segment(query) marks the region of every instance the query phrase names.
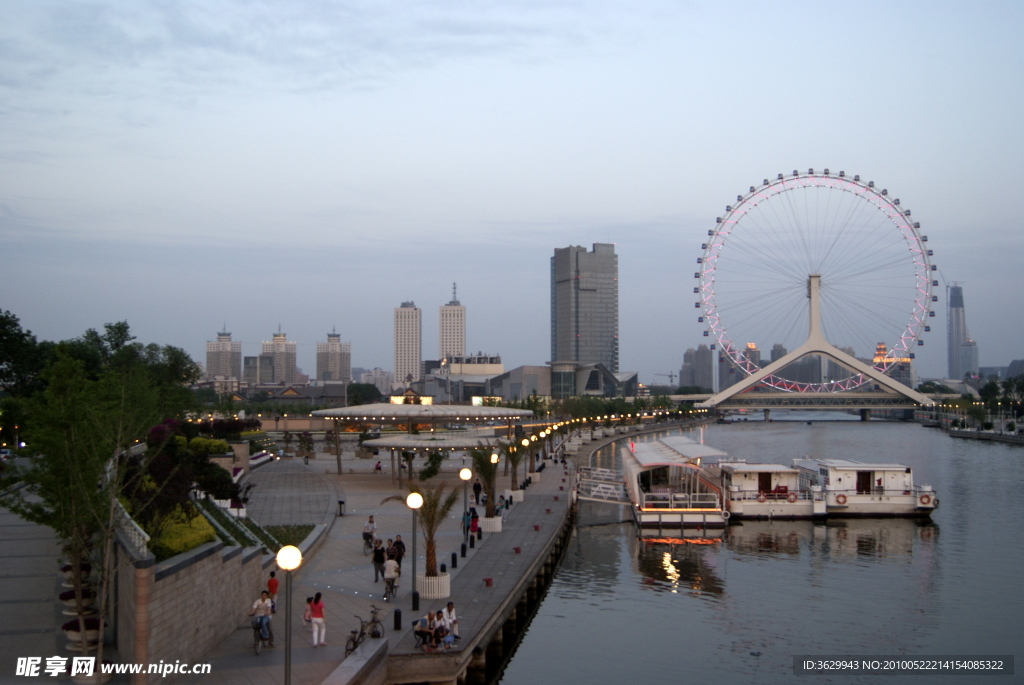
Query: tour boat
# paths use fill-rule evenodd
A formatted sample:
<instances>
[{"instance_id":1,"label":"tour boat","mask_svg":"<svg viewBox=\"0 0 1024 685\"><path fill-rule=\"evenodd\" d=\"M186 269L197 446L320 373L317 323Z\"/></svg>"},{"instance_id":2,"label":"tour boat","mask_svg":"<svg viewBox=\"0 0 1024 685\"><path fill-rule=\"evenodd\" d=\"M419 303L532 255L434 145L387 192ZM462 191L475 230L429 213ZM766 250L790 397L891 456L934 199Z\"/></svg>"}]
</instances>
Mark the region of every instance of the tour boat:
<instances>
[{"instance_id":1,"label":"tour boat","mask_svg":"<svg viewBox=\"0 0 1024 685\"><path fill-rule=\"evenodd\" d=\"M823 518L826 514L826 503L820 486L800 487L800 472L797 468L768 463L721 462L715 465L708 465L708 472L720 478L728 510L735 519L772 519L776 518L795 519Z\"/></svg>"},{"instance_id":2,"label":"tour boat","mask_svg":"<svg viewBox=\"0 0 1024 685\"><path fill-rule=\"evenodd\" d=\"M643 537L686 536L702 536L709 529L723 529L730 515L724 506L721 489L700 466L703 459L724 457L725 453L682 436L670 436L652 442L628 443L622 453L623 475L626 491L638 530Z\"/></svg>"},{"instance_id":3,"label":"tour boat","mask_svg":"<svg viewBox=\"0 0 1024 685\"><path fill-rule=\"evenodd\" d=\"M799 470L799 485L801 489L808 489L816 485L821 487L829 517L876 517L897 516L901 517L930 516L940 502L930 485L914 486L911 468L900 464L876 464L840 459L800 459L793 462L794 467Z\"/></svg>"}]
</instances>

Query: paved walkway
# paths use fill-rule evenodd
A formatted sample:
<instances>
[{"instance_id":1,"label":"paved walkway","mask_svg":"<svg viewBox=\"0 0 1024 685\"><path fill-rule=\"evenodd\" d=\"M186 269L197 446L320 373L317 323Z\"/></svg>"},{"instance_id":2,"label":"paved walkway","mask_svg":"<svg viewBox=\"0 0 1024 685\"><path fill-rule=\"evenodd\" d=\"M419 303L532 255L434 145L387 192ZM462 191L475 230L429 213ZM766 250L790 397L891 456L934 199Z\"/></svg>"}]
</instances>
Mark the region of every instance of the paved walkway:
<instances>
[{"instance_id":1,"label":"paved walkway","mask_svg":"<svg viewBox=\"0 0 1024 685\"><path fill-rule=\"evenodd\" d=\"M251 516L262 524L295 523L333 523L324 542L294 575L292 681L296 685L319 685L344 659L344 645L350 631L359 627L355 615L369 618L371 605L378 605L392 647L413 642L408 633L411 620L425 613L431 602L422 599L420 612L413 616L409 597L412 559L412 512L401 502L380 503L388 496L407 494L407 488L392 478L387 462L382 474L372 473L373 461L355 459L347 452L343 462L343 475L338 477L335 457L322 454L307 466L299 459L273 462L252 472L251 479L258 484L252 491L248 507ZM275 624L277 647L255 656L251 648L252 631L245 624L202 659L213 665L210 675L184 677L174 682L201 685L245 685L260 683L283 683L284 603L283 584ZM363 555L361 533L369 515L375 515L379 537L385 540L401 534L409 554L403 562L403 576L398 599L387 605L382 599L383 581L375 583L370 558ZM306 597L321 591L326 609L327 647L314 649L301 619ZM462 539L460 524L462 497L437 533L438 562L450 564L451 552L459 550ZM463 489L456 472L464 465L460 456L443 464L442 473L430 481ZM453 573L453 589L466 565L479 552L500 543L489 544L495 536L486 536ZM403 611L403 640L392 634L394 608ZM500 537L502 564L509 570L512 552L508 537ZM471 599L467 596L465 609L456 605L468 630L472 630ZM417 569L424 570L422 532L417 531ZM346 500L346 515L336 518L337 498ZM508 486L508 477L498 477L498 493ZM499 579L505 570L488 571ZM484 584L474 574L472 586ZM438 609L448 600L436 600ZM522 503L510 512L515 515Z\"/></svg>"}]
</instances>

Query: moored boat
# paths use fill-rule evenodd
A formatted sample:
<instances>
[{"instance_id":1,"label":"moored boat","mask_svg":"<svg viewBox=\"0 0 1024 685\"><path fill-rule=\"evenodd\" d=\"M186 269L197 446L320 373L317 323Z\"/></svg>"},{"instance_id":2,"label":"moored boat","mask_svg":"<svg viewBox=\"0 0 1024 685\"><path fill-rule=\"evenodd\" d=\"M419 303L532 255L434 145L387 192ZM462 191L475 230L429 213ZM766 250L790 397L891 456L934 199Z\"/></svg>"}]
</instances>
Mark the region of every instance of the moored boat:
<instances>
[{"instance_id":1,"label":"moored boat","mask_svg":"<svg viewBox=\"0 0 1024 685\"><path fill-rule=\"evenodd\" d=\"M735 519L765 519L774 518L797 519L823 518L826 514L826 504L820 486L800 487L800 472L797 468L768 463L723 462L707 467L710 473L720 477L727 509Z\"/></svg>"},{"instance_id":2,"label":"moored boat","mask_svg":"<svg viewBox=\"0 0 1024 685\"><path fill-rule=\"evenodd\" d=\"M799 470L800 488L821 487L829 517L852 517L856 516L875 517L895 516L902 517L929 516L939 506L939 499L930 485L914 486L911 467L893 463L878 464L839 459L802 459L793 461L793 466Z\"/></svg>"}]
</instances>

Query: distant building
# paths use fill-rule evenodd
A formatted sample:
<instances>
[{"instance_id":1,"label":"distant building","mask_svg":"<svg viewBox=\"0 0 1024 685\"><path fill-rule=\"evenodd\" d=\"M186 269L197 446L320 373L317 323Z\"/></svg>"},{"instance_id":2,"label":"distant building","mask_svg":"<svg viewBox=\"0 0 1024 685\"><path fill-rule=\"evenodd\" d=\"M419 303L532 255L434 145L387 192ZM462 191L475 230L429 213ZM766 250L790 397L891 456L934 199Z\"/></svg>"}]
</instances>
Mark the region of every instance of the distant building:
<instances>
[{"instance_id":1,"label":"distant building","mask_svg":"<svg viewBox=\"0 0 1024 685\"><path fill-rule=\"evenodd\" d=\"M351 367L351 343L340 341L340 334L333 332L327 335L327 343L317 343L317 360L316 379L322 381L332 381L351 382L352 378Z\"/></svg>"},{"instance_id":2,"label":"distant building","mask_svg":"<svg viewBox=\"0 0 1024 685\"><path fill-rule=\"evenodd\" d=\"M496 375L504 373L504 367L500 356L479 352L475 355L463 356L452 356L443 361L440 372L455 375Z\"/></svg>"},{"instance_id":3,"label":"distant building","mask_svg":"<svg viewBox=\"0 0 1024 685\"><path fill-rule=\"evenodd\" d=\"M613 374L619 370L618 309L618 266L613 244L594 243L592 251L578 246L555 249L551 262L551 362L600 363Z\"/></svg>"},{"instance_id":4,"label":"distant building","mask_svg":"<svg viewBox=\"0 0 1024 685\"><path fill-rule=\"evenodd\" d=\"M374 369L365 372L360 375L360 382L366 384L371 384L377 387L383 395L389 394L394 383L394 374L376 367Z\"/></svg>"},{"instance_id":5,"label":"distant building","mask_svg":"<svg viewBox=\"0 0 1024 685\"><path fill-rule=\"evenodd\" d=\"M759 369L761 366L761 353L754 342L746 343L746 347L744 350L743 355L745 359Z\"/></svg>"},{"instance_id":6,"label":"distant building","mask_svg":"<svg viewBox=\"0 0 1024 685\"><path fill-rule=\"evenodd\" d=\"M962 287L954 284L948 287L947 304L947 344L948 374L950 379L962 379L966 376L976 377L978 373L978 352L976 342L970 338L966 322L965 311Z\"/></svg>"},{"instance_id":7,"label":"distant building","mask_svg":"<svg viewBox=\"0 0 1024 685\"><path fill-rule=\"evenodd\" d=\"M238 380L242 378L242 342L232 342L230 332L219 332L215 342L209 340L206 344L206 361L205 378L212 379L219 376L225 379L231 379Z\"/></svg>"},{"instance_id":8,"label":"distant building","mask_svg":"<svg viewBox=\"0 0 1024 685\"><path fill-rule=\"evenodd\" d=\"M420 380L422 375L421 367L422 355L421 339L422 335L421 310L412 301L402 302L400 307L394 309L394 378L396 385L403 387Z\"/></svg>"},{"instance_id":9,"label":"distant building","mask_svg":"<svg viewBox=\"0 0 1024 685\"><path fill-rule=\"evenodd\" d=\"M684 354L684 362L680 372L679 387L699 387L709 391L714 387L712 360L713 356L707 345L701 344L697 349L689 348Z\"/></svg>"},{"instance_id":10,"label":"distant building","mask_svg":"<svg viewBox=\"0 0 1024 685\"><path fill-rule=\"evenodd\" d=\"M463 357L465 353L465 307L460 304L456 296L455 284L453 284L453 297L449 303L440 307L439 312L439 358L443 360L453 357Z\"/></svg>"},{"instance_id":11,"label":"distant building","mask_svg":"<svg viewBox=\"0 0 1024 685\"><path fill-rule=\"evenodd\" d=\"M1018 376L1024 375L1024 358L1011 361L1007 368L1005 377L1008 379L1016 378Z\"/></svg>"},{"instance_id":12,"label":"distant building","mask_svg":"<svg viewBox=\"0 0 1024 685\"><path fill-rule=\"evenodd\" d=\"M774 362L788 354L788 350L780 343L775 343L771 350L770 362Z\"/></svg>"},{"instance_id":13,"label":"distant building","mask_svg":"<svg viewBox=\"0 0 1024 685\"><path fill-rule=\"evenodd\" d=\"M884 342L879 342L876 346L876 350L872 361L875 366L883 363L887 365L886 375L908 387L914 388L914 382L912 366L912 360L908 357L894 357L888 352L888 348Z\"/></svg>"},{"instance_id":14,"label":"distant building","mask_svg":"<svg viewBox=\"0 0 1024 685\"><path fill-rule=\"evenodd\" d=\"M260 383L270 383L292 385L296 383L296 367L297 343L287 340L287 334L280 332L273 334L273 341L263 341L261 357L269 358L272 366L272 379L261 378ZM265 368L266 362L260 361L260 369Z\"/></svg>"}]
</instances>

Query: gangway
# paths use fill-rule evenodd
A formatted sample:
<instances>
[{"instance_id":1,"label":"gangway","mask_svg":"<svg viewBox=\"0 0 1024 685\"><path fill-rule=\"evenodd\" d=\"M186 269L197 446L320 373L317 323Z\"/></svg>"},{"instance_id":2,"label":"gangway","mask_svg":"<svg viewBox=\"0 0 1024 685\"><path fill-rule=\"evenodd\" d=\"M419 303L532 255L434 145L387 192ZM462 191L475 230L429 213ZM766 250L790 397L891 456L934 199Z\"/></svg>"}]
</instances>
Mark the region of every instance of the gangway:
<instances>
[{"instance_id":1,"label":"gangway","mask_svg":"<svg viewBox=\"0 0 1024 685\"><path fill-rule=\"evenodd\" d=\"M612 469L589 467L581 467L578 472L579 481L577 489L577 498L586 501L621 504L629 504L623 484L623 477L621 472Z\"/></svg>"}]
</instances>

